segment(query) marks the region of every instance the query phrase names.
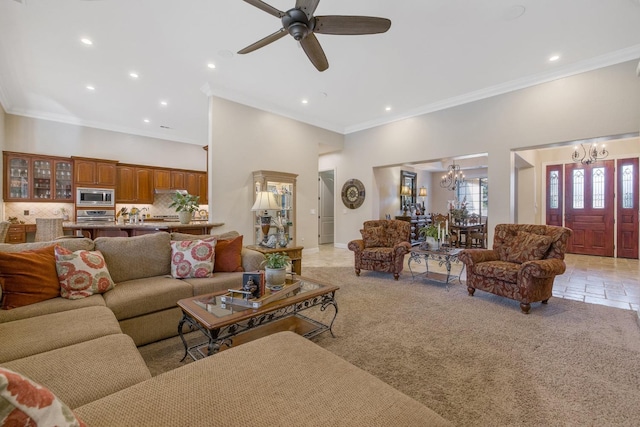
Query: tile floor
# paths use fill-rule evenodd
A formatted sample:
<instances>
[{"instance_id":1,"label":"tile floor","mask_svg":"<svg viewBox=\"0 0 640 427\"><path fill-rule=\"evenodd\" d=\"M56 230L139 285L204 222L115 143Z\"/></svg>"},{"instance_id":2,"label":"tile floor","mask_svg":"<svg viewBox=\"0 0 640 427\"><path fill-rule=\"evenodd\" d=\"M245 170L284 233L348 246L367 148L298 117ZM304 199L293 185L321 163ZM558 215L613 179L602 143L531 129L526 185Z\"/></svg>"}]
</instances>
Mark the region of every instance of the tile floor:
<instances>
[{"instance_id":1,"label":"tile floor","mask_svg":"<svg viewBox=\"0 0 640 427\"><path fill-rule=\"evenodd\" d=\"M555 278L553 293L554 297L570 299L594 304L598 304L639 311L640 307L640 260L621 259L567 254L565 260L567 267L566 273ZM330 244L321 246L317 253L303 254L303 275L305 266L313 267L342 266L353 267L353 253L347 249L337 248Z\"/></svg>"}]
</instances>

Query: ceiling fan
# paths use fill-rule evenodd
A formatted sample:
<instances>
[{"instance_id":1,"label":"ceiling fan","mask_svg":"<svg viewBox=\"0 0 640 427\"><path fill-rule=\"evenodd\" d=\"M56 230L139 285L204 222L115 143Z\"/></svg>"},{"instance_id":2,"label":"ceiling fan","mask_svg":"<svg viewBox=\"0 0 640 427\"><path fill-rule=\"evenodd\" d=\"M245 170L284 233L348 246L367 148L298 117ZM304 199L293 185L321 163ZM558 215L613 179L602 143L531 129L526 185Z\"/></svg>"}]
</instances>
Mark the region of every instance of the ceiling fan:
<instances>
[{"instance_id":1,"label":"ceiling fan","mask_svg":"<svg viewBox=\"0 0 640 427\"><path fill-rule=\"evenodd\" d=\"M341 35L357 35L383 33L391 27L391 20L384 18L360 16L341 16L337 15L321 16L313 16L320 0L297 0L294 8L284 12L260 0L243 0L255 7L281 19L283 27L274 33L246 47L237 53L244 54L252 52L284 37L287 33L300 43L308 58L319 71L325 71L329 66L326 56L314 33Z\"/></svg>"}]
</instances>

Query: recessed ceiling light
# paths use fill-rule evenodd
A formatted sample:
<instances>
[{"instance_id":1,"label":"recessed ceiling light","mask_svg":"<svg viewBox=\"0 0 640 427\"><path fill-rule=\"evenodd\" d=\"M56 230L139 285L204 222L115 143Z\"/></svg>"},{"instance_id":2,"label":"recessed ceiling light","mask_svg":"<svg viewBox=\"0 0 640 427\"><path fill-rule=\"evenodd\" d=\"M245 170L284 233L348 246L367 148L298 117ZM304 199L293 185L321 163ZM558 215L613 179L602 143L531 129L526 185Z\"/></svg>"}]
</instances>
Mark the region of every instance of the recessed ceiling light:
<instances>
[{"instance_id":1,"label":"recessed ceiling light","mask_svg":"<svg viewBox=\"0 0 640 427\"><path fill-rule=\"evenodd\" d=\"M143 119L144 123L150 123L150 120L148 119Z\"/></svg>"},{"instance_id":2,"label":"recessed ceiling light","mask_svg":"<svg viewBox=\"0 0 640 427\"><path fill-rule=\"evenodd\" d=\"M86 88L87 90L94 91L95 89L95 87L91 85L87 85Z\"/></svg>"},{"instance_id":3,"label":"recessed ceiling light","mask_svg":"<svg viewBox=\"0 0 640 427\"><path fill-rule=\"evenodd\" d=\"M549 57L549 61L554 62L560 59L560 55L553 55Z\"/></svg>"},{"instance_id":4,"label":"recessed ceiling light","mask_svg":"<svg viewBox=\"0 0 640 427\"><path fill-rule=\"evenodd\" d=\"M129 75L131 78L136 79L140 76L135 72L130 72Z\"/></svg>"},{"instance_id":5,"label":"recessed ceiling light","mask_svg":"<svg viewBox=\"0 0 640 427\"><path fill-rule=\"evenodd\" d=\"M215 69L216 68L215 64L211 63L209 63L208 62L207 67L211 69Z\"/></svg>"},{"instance_id":6,"label":"recessed ceiling light","mask_svg":"<svg viewBox=\"0 0 640 427\"><path fill-rule=\"evenodd\" d=\"M81 41L83 44L88 45L92 45L93 43L90 39L86 38L82 38Z\"/></svg>"},{"instance_id":7,"label":"recessed ceiling light","mask_svg":"<svg viewBox=\"0 0 640 427\"><path fill-rule=\"evenodd\" d=\"M385 109L386 112L391 111L391 107L389 106L388 105Z\"/></svg>"},{"instance_id":8,"label":"recessed ceiling light","mask_svg":"<svg viewBox=\"0 0 640 427\"><path fill-rule=\"evenodd\" d=\"M165 106L169 105L168 104L168 102L166 101L160 101L160 105Z\"/></svg>"},{"instance_id":9,"label":"recessed ceiling light","mask_svg":"<svg viewBox=\"0 0 640 427\"><path fill-rule=\"evenodd\" d=\"M302 104L308 104L308 100L306 99L304 99L300 102L302 102Z\"/></svg>"}]
</instances>

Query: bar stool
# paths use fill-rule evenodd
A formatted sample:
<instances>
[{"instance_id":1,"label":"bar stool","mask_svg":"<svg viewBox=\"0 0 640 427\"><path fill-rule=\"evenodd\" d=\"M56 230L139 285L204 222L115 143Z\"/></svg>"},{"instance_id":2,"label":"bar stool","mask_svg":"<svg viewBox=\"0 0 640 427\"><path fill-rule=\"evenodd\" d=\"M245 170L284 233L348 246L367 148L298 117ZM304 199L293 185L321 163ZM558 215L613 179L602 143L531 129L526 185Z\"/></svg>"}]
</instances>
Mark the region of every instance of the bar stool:
<instances>
[{"instance_id":1,"label":"bar stool","mask_svg":"<svg viewBox=\"0 0 640 427\"><path fill-rule=\"evenodd\" d=\"M63 218L36 218L36 228L35 241L38 242L51 241L64 235L63 226Z\"/></svg>"}]
</instances>

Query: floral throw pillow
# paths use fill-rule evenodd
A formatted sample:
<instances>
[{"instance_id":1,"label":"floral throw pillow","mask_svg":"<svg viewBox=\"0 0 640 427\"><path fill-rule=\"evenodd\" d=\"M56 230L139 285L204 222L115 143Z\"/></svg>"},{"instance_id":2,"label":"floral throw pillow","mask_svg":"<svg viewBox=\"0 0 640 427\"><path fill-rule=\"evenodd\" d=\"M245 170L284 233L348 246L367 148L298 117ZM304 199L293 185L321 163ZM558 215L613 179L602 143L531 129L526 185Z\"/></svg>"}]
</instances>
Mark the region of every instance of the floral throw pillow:
<instances>
[{"instance_id":1,"label":"floral throw pillow","mask_svg":"<svg viewBox=\"0 0 640 427\"><path fill-rule=\"evenodd\" d=\"M72 252L67 249L57 245L54 247L56 262L56 268L60 285L60 296L69 299L79 299L87 297L97 293L103 293L113 288L115 285L107 268L104 257L100 251L94 251L80 250Z\"/></svg>"},{"instance_id":2,"label":"floral throw pillow","mask_svg":"<svg viewBox=\"0 0 640 427\"><path fill-rule=\"evenodd\" d=\"M51 426L84 427L85 425L73 412L50 391L44 387L35 383L19 374L10 370L0 367L0 425L7 426Z\"/></svg>"},{"instance_id":3,"label":"floral throw pillow","mask_svg":"<svg viewBox=\"0 0 640 427\"><path fill-rule=\"evenodd\" d=\"M529 261L542 259L548 250L554 238L549 236L520 231L514 236L505 242L500 249L500 258L504 261L518 263L523 263Z\"/></svg>"},{"instance_id":4,"label":"floral throw pillow","mask_svg":"<svg viewBox=\"0 0 640 427\"><path fill-rule=\"evenodd\" d=\"M198 240L171 241L171 245L172 254L171 261L171 274L173 278L183 279L186 278L204 278L211 277L213 270L213 261L216 243L215 238L210 239Z\"/></svg>"},{"instance_id":5,"label":"floral throw pillow","mask_svg":"<svg viewBox=\"0 0 640 427\"><path fill-rule=\"evenodd\" d=\"M385 231L383 227L369 227L361 230L360 229L363 240L365 248L382 247L387 247L387 236Z\"/></svg>"}]
</instances>

